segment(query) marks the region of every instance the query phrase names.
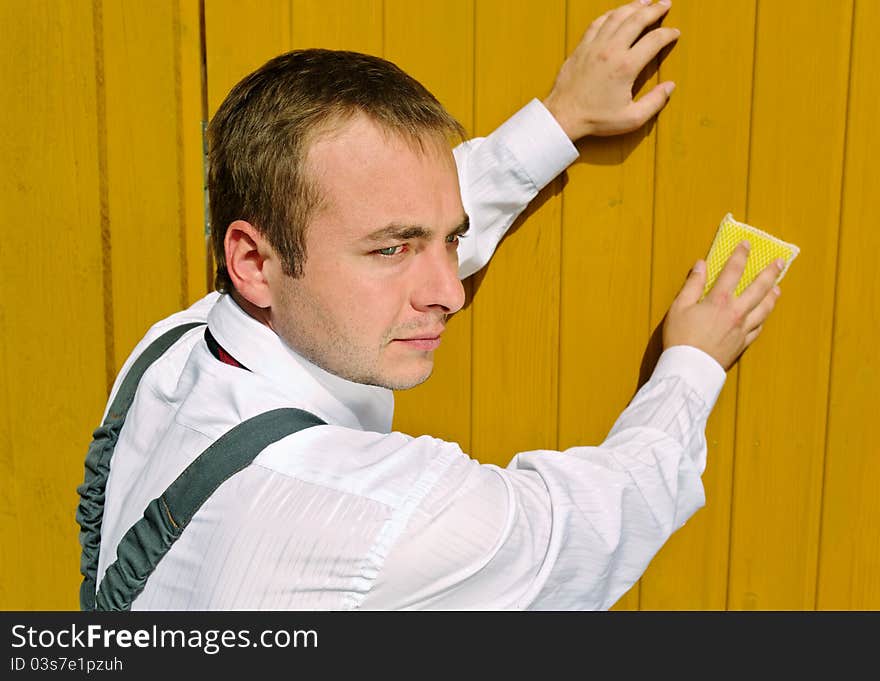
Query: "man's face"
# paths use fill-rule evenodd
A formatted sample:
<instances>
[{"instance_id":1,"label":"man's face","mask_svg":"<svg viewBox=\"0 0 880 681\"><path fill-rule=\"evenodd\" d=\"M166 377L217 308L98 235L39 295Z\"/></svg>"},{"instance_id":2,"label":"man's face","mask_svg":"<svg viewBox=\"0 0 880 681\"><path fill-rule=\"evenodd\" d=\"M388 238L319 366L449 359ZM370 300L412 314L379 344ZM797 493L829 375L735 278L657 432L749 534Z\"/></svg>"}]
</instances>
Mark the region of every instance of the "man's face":
<instances>
[{"instance_id":1,"label":"man's face","mask_svg":"<svg viewBox=\"0 0 880 681\"><path fill-rule=\"evenodd\" d=\"M395 389L414 387L431 374L434 352L448 317L464 305L464 290L458 278L457 239L468 227L461 200L456 167L449 146L439 141L424 139L424 149L381 129L365 116L358 116L313 143L307 155L307 170L321 199L311 217L306 232L306 259L302 278L295 279L277 272L273 276L271 325L292 348L327 371L353 381Z\"/></svg>"}]
</instances>

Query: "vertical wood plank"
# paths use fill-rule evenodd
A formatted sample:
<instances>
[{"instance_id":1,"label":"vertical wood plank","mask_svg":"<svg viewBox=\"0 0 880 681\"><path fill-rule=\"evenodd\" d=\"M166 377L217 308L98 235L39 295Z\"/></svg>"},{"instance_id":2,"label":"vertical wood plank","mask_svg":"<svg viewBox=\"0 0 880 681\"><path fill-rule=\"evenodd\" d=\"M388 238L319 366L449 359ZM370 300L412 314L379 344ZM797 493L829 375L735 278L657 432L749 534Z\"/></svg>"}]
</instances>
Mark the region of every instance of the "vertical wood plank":
<instances>
[{"instance_id":1,"label":"vertical wood plank","mask_svg":"<svg viewBox=\"0 0 880 681\"><path fill-rule=\"evenodd\" d=\"M470 131L473 127L474 41L474 0L452 0L440 4L426 0L385 0L385 41L384 56L402 68L428 88L437 99Z\"/></svg>"},{"instance_id":2,"label":"vertical wood plank","mask_svg":"<svg viewBox=\"0 0 880 681\"><path fill-rule=\"evenodd\" d=\"M457 0L440 4L427 1L385 0L385 57L399 66L426 86L450 112L469 130L473 130L474 11L473 0ZM428 434L459 443L465 452L470 451L471 409L471 344L472 322L469 304L449 321L441 346L435 353L435 368L430 380L415 389L397 392L394 428L415 436ZM470 280L464 282L469 301L471 294Z\"/></svg>"},{"instance_id":3,"label":"vertical wood plank","mask_svg":"<svg viewBox=\"0 0 880 681\"><path fill-rule=\"evenodd\" d=\"M7 610L76 610L80 580L76 486L83 481L83 462L92 429L98 424L106 396L98 125L93 4L72 0L44 0L24 3L0 2L0 25L4 26L5 57L0 64L0 79L5 93L0 132L0 175L8 228L0 244L0 451L0 473L5 484L6 501L0 514L0 566L0 608Z\"/></svg>"},{"instance_id":4,"label":"vertical wood plank","mask_svg":"<svg viewBox=\"0 0 880 681\"><path fill-rule=\"evenodd\" d=\"M625 136L586 138L579 143L580 159L568 169L563 201L559 418L559 447L600 444L635 392L641 359L649 336L650 267L655 135L653 124ZM573 51L591 22L610 8L605 0L570 0L568 7L566 53ZM639 602L638 584L614 605L615 610L637 610ZM644 92L657 83L655 75L643 86Z\"/></svg>"},{"instance_id":5,"label":"vertical wood plank","mask_svg":"<svg viewBox=\"0 0 880 681\"><path fill-rule=\"evenodd\" d=\"M880 23L880 2L856 1L854 26L843 193L843 203L831 365L831 375L817 608L837 610L880 610L880 460L873 414L880 388L880 353L876 347L880 332L880 270L877 266L880 238L874 217L880 212L880 179L874 167L880 142L876 121L880 118L880 81L877 77L880 61L873 41Z\"/></svg>"},{"instance_id":6,"label":"vertical wood plank","mask_svg":"<svg viewBox=\"0 0 880 681\"><path fill-rule=\"evenodd\" d=\"M812 609L815 605L817 558L837 250L852 3L811 0L799 3L795 12L786 2L761 2L758 6L756 55L747 222L800 246L802 252L783 283L783 297L759 340L743 357L739 369L729 609ZM821 49L804 49L804 45L821 45Z\"/></svg>"},{"instance_id":7,"label":"vertical wood plank","mask_svg":"<svg viewBox=\"0 0 880 681\"><path fill-rule=\"evenodd\" d=\"M678 86L658 123L651 328L659 325L695 261L706 256L719 222L728 211L740 219L745 219L755 21L755 1L731 3L723 0L677 0L664 23L682 29L682 37L661 66L661 80L674 80ZM735 365L728 373L727 381L707 424L707 467L703 479L707 503L662 549L642 579L641 608L647 610L721 610L726 609L731 499L738 369Z\"/></svg>"},{"instance_id":8,"label":"vertical wood plank","mask_svg":"<svg viewBox=\"0 0 880 681\"><path fill-rule=\"evenodd\" d=\"M473 331L473 414L472 455L484 462L506 465L517 452L544 448L557 449L560 250L561 212L559 179L546 188L513 227L488 267L474 276ZM555 0L537 5L525 1L507 2L485 0L476 4L475 99L475 134L487 134L532 97L542 97L548 92L565 53L565 6L563 0Z\"/></svg>"},{"instance_id":9,"label":"vertical wood plank","mask_svg":"<svg viewBox=\"0 0 880 681\"><path fill-rule=\"evenodd\" d=\"M183 232L183 250L185 258L186 285L181 306L188 306L213 289L213 268L210 261L209 237L205 231L206 194L206 181L203 157L203 122L207 120L207 85L203 77L200 0L177 0L178 68L180 83L178 104L179 128L178 158L181 187L181 225Z\"/></svg>"},{"instance_id":10,"label":"vertical wood plank","mask_svg":"<svg viewBox=\"0 0 880 681\"><path fill-rule=\"evenodd\" d=\"M175 8L171 0L147 4L134 0L117 0L103 3L103 44L105 63L105 92L107 131L107 169L113 305L115 364L117 370L151 324L180 308L185 270L185 255L181 247L181 207L183 202L180 169L179 68Z\"/></svg>"},{"instance_id":11,"label":"vertical wood plank","mask_svg":"<svg viewBox=\"0 0 880 681\"><path fill-rule=\"evenodd\" d=\"M801 2L796 13L773 0L760 3L748 197L743 198L741 182L750 97L746 75L752 49L747 4L677 0L666 24L683 28L682 41L662 67L680 85L657 127L657 169L651 320L657 323L694 259L704 254L722 206L748 206L746 220L800 244L802 252L783 284L784 296L764 334L741 361L729 594L731 608L810 608L851 609L880 608L880 541L876 490L880 477L868 412L880 385L877 350L880 281L871 257L880 245L871 226L878 190L870 165L877 150L878 84L870 37L880 18L876 2L843 3ZM148 161L142 170L120 155L124 125L165 146L168 133L177 138L166 161L177 184L150 215L186 215L187 234L167 237L177 248L178 274L171 287L176 297L201 295L196 269L204 243L191 227L202 206L192 190L196 153L200 171L201 133L185 127L196 104L193 45L198 43L198 0L171 0L140 25L131 25L140 10L132 4L95 2L102 25L124 30L128 44L95 28L93 5L67 0L0 4L9 55L0 69L8 94L0 134L3 186L16 228L0 244L0 472L8 484L9 508L0 513L3 610L75 608L79 578L75 487L82 479L82 459L106 398L105 352L115 335L105 336L102 286L101 195L107 196L106 217L114 231L144 215L144 208L123 203L166 190L151 149L136 145L131 157ZM476 297L472 322L477 342L474 392L475 448L483 460L505 464L516 450L553 445L555 371L543 363L552 356L554 314L560 314L559 447L605 436L600 411L619 412L607 399L579 423L572 380L592 370L573 356L579 323L572 281L599 281L595 269L619 258L633 214L618 218L600 199L616 186L609 179L625 168L619 187L641 186L640 161L648 140L629 150L600 142L584 146L585 159L572 169L562 208L551 190L500 250ZM315 0L271 3L206 0L212 112L237 79L295 42L381 53L394 55L428 83L434 65L416 55L419 41L405 34L404 11L395 0L382 24L382 3L365 0L329 11ZM562 58L563 8L558 0L548 11L500 3L477 4L475 134L485 134L529 97L545 93ZM716 608L723 569L725 502L733 446L734 370L710 422L706 508L663 549L642 580L641 608ZM178 93L161 111L130 112L133 100L169 74ZM614 257L593 266L569 253L570 245L597 233L614 241L596 241ZM609 8L572 0L568 12L568 47L592 16ZM133 233L113 231L113 277L133 277L123 264L150 256L116 244ZM466 124L467 105L453 104L468 86L438 78L435 91ZM149 61L129 52L151 36L168 49ZM845 111L850 25L854 26L851 106ZM613 295L634 283L612 272L601 281L620 282ZM561 313L554 312L553 283L561 278ZM632 365L622 350L609 359L631 373ZM146 191L133 180L139 172L154 173ZM149 130L147 120L173 120L169 129ZM843 168L843 129L848 120L848 147ZM450 26L422 38L440 42ZM600 171L589 160L620 164Z\"/></svg>"},{"instance_id":12,"label":"vertical wood plank","mask_svg":"<svg viewBox=\"0 0 880 681\"><path fill-rule=\"evenodd\" d=\"M381 56L383 52L383 0L293 0L293 13L292 46L297 49L316 47L328 49L343 49Z\"/></svg>"},{"instance_id":13,"label":"vertical wood plank","mask_svg":"<svg viewBox=\"0 0 880 681\"><path fill-rule=\"evenodd\" d=\"M272 58L292 48L290 0L204 0L205 75L207 95L207 120L209 121L232 88L244 77ZM211 263L208 268L212 273L215 269L215 257L212 249L208 248Z\"/></svg>"},{"instance_id":14,"label":"vertical wood plank","mask_svg":"<svg viewBox=\"0 0 880 681\"><path fill-rule=\"evenodd\" d=\"M208 112L211 117L228 93L238 81L270 59L291 49L291 13L290 0L205 0L205 27Z\"/></svg>"}]
</instances>

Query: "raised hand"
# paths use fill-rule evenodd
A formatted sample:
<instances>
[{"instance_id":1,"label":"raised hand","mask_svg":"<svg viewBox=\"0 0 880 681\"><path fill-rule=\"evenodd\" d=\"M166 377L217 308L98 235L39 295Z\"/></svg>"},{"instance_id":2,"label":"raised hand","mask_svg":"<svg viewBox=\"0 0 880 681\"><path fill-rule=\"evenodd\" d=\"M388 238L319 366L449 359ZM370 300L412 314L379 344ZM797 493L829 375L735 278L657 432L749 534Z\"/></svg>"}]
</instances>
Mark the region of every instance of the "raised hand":
<instances>
[{"instance_id":1,"label":"raised hand","mask_svg":"<svg viewBox=\"0 0 880 681\"><path fill-rule=\"evenodd\" d=\"M638 76L663 48L677 39L681 32L675 28L660 27L644 33L647 28L661 19L668 12L671 2L666 0L651 4L651 0L637 0L605 13L592 22L575 49L562 65L552 89L543 102L573 142L587 135L608 136L630 132L642 126L665 106L675 85L670 81L661 83L637 100L633 99L633 87Z\"/></svg>"}]
</instances>

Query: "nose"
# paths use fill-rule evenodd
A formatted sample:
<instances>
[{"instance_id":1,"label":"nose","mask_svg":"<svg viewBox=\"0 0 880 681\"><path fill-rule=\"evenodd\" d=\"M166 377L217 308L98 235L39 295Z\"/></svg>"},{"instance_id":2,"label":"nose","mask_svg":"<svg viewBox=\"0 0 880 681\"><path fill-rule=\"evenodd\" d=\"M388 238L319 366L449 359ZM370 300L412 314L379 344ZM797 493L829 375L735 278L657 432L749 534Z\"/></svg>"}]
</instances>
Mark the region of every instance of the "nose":
<instances>
[{"instance_id":1,"label":"nose","mask_svg":"<svg viewBox=\"0 0 880 681\"><path fill-rule=\"evenodd\" d=\"M412 306L419 311L439 311L445 314L455 313L463 307L465 300L464 288L458 276L458 258L454 249L447 249L444 243L440 248L428 248L422 254L422 262L418 264L418 281L413 291Z\"/></svg>"}]
</instances>

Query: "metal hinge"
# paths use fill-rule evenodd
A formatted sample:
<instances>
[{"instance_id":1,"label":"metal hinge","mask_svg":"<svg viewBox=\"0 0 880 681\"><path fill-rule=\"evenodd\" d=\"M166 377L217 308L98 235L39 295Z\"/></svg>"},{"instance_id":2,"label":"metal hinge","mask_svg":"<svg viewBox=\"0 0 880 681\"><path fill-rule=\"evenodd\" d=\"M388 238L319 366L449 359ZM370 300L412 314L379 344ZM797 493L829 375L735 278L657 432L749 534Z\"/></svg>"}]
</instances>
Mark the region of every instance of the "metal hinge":
<instances>
[{"instance_id":1,"label":"metal hinge","mask_svg":"<svg viewBox=\"0 0 880 681\"><path fill-rule=\"evenodd\" d=\"M201 121L202 135L203 171L203 188L204 210L204 232L206 239L210 239L211 230L209 204L208 185L209 158L208 157L208 143L207 139L208 121Z\"/></svg>"}]
</instances>

